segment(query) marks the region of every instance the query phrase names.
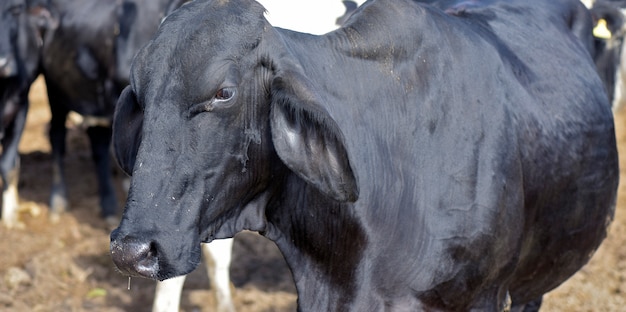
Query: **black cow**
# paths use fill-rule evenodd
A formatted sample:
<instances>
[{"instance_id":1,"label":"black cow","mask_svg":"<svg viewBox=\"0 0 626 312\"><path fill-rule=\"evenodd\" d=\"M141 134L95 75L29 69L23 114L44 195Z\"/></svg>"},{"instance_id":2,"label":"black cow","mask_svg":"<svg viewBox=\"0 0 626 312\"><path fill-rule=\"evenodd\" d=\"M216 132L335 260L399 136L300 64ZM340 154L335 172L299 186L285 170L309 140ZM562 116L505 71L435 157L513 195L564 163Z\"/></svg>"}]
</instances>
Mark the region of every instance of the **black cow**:
<instances>
[{"instance_id":1,"label":"black cow","mask_svg":"<svg viewBox=\"0 0 626 312\"><path fill-rule=\"evenodd\" d=\"M57 27L50 29L44 44L43 71L46 81L52 114L50 137L54 162L54 175L50 201L52 216L67 210L67 192L63 169L63 158L65 153L66 119L69 112L73 111L88 117L86 125L98 177L101 213L110 223L117 224L115 217L117 202L111 178L111 168L109 151L111 135L110 121L112 117L116 101L123 88L128 84L129 66L130 61L139 48L153 35L164 16L181 4L184 0L162 0L158 1L146 0L105 1L99 0L80 1L66 0L51 0L50 9L58 20Z\"/></svg>"},{"instance_id":2,"label":"black cow","mask_svg":"<svg viewBox=\"0 0 626 312\"><path fill-rule=\"evenodd\" d=\"M612 115L604 89L586 46L570 31L575 18L591 25L589 14L577 0L532 0L455 3L443 7L406 0L365 2L342 28L320 37L271 27L263 17L263 8L252 0L196 0L174 12L163 22L154 39L137 54L131 72L131 85L121 94L113 124L115 153L123 169L132 174L130 191L120 226L111 233L111 255L116 265L124 274L162 280L190 272L200 261L200 243L228 237L244 229L258 231L278 244L293 273L300 311L361 311L472 310L501 311L511 302L514 310L540 303L543 294L562 283L585 264L602 241L614 212L619 171Z\"/></svg>"},{"instance_id":3,"label":"black cow","mask_svg":"<svg viewBox=\"0 0 626 312\"><path fill-rule=\"evenodd\" d=\"M18 147L25 124L28 107L28 94L31 84L39 73L39 66L41 54L42 31L51 21L49 12L42 6L34 0L3 0L0 4L0 111L2 115L0 119L0 141L2 145L2 150L0 158L0 175L2 179L2 211L0 215L3 224L8 227L18 226L17 212L18 208L17 185L19 174L19 160Z\"/></svg>"}]
</instances>

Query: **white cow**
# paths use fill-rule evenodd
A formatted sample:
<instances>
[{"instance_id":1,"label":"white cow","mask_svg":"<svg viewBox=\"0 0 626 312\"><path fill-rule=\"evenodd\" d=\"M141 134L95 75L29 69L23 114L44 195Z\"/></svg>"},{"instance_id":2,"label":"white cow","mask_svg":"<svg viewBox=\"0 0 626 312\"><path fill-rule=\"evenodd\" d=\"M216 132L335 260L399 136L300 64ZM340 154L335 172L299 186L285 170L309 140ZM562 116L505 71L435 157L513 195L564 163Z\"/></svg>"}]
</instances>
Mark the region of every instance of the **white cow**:
<instances>
[{"instance_id":1,"label":"white cow","mask_svg":"<svg viewBox=\"0 0 626 312\"><path fill-rule=\"evenodd\" d=\"M256 0L266 8L266 17L273 26L318 35L329 32L337 28L336 19L346 14L346 7L341 0ZM209 244L203 244L202 248L204 260L217 304L216 311L221 312L231 312L235 311L231 296L229 271L233 239L214 240ZM184 282L186 276L181 276L156 283L157 284L152 312L179 312L180 299ZM353 1L358 5L362 4L365 0Z\"/></svg>"}]
</instances>

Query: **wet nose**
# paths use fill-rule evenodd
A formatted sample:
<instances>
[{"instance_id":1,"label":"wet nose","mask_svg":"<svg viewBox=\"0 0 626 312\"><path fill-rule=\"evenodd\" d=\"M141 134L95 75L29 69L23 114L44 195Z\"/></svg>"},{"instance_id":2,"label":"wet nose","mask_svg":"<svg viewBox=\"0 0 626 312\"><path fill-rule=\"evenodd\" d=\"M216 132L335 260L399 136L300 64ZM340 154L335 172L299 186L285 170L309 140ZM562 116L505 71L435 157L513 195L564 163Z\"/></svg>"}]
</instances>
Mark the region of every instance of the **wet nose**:
<instances>
[{"instance_id":1,"label":"wet nose","mask_svg":"<svg viewBox=\"0 0 626 312\"><path fill-rule=\"evenodd\" d=\"M15 60L12 56L8 55L0 55L0 78L9 78L13 77L17 75L17 64Z\"/></svg>"},{"instance_id":2,"label":"wet nose","mask_svg":"<svg viewBox=\"0 0 626 312\"><path fill-rule=\"evenodd\" d=\"M145 240L132 236L123 236L116 230L111 233L111 242L110 249L112 260L121 272L129 276L133 276L156 279L159 268L158 263L158 256L156 244L149 240Z\"/></svg>"}]
</instances>

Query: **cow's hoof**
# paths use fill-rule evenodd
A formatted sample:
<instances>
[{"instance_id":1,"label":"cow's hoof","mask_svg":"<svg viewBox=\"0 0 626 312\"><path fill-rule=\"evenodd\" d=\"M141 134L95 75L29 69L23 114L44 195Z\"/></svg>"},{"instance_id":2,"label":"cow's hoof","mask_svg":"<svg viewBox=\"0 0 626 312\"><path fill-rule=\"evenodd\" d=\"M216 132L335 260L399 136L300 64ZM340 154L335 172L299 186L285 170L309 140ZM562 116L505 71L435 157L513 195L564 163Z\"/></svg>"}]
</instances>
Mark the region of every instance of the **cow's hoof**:
<instances>
[{"instance_id":1,"label":"cow's hoof","mask_svg":"<svg viewBox=\"0 0 626 312\"><path fill-rule=\"evenodd\" d=\"M21 222L16 218L15 219L9 220L2 219L2 225L9 229L17 229L21 230L26 228L25 224Z\"/></svg>"},{"instance_id":2,"label":"cow's hoof","mask_svg":"<svg viewBox=\"0 0 626 312\"><path fill-rule=\"evenodd\" d=\"M66 196L64 196L53 193L51 196L50 201L50 207L51 213L56 214L61 214L67 211L68 209L68 201Z\"/></svg>"}]
</instances>

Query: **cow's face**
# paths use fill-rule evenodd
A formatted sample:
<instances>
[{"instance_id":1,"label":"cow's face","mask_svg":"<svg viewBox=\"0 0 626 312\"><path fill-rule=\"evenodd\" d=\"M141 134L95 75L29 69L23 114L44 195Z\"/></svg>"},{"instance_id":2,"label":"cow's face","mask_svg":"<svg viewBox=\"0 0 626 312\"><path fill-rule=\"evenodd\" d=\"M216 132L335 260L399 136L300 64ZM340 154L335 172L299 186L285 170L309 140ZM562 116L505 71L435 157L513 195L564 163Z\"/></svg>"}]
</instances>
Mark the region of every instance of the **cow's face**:
<instances>
[{"instance_id":1,"label":"cow's face","mask_svg":"<svg viewBox=\"0 0 626 312\"><path fill-rule=\"evenodd\" d=\"M20 74L35 75L38 68L39 61L44 32L54 27L55 21L48 9L42 1L33 0L29 1L23 0L8 0L4 1L0 1L0 79L17 77Z\"/></svg>"},{"instance_id":2,"label":"cow's face","mask_svg":"<svg viewBox=\"0 0 626 312\"><path fill-rule=\"evenodd\" d=\"M319 103L319 95L314 86L304 75L301 67L290 58L278 34L263 18L263 8L251 0L193 1L168 17L151 43L139 52L133 64L130 87L123 92L118 103L114 120L114 143L119 163L132 177L128 200L120 226L111 234L111 254L118 268L126 274L161 279L188 273L195 268L200 259L200 242L229 237L242 229L263 230L265 226L263 209L284 175L291 171L330 197L340 201L355 201L358 194L355 180L338 127Z\"/></svg>"},{"instance_id":3,"label":"cow's face","mask_svg":"<svg viewBox=\"0 0 626 312\"><path fill-rule=\"evenodd\" d=\"M26 13L27 7L25 0L8 0L0 2L0 78L8 78L16 76L18 73L18 63L17 44L19 27Z\"/></svg>"},{"instance_id":4,"label":"cow's face","mask_svg":"<svg viewBox=\"0 0 626 312\"><path fill-rule=\"evenodd\" d=\"M16 96L27 91L30 84L39 72L39 65L44 31L50 28L53 23L53 19L45 6L36 0L7 0L0 2L0 94L2 105L6 105L10 102L14 102Z\"/></svg>"}]
</instances>

